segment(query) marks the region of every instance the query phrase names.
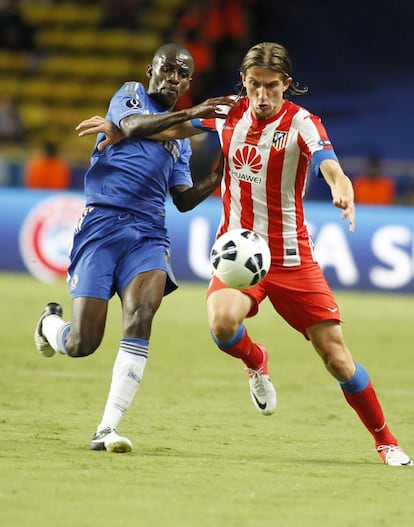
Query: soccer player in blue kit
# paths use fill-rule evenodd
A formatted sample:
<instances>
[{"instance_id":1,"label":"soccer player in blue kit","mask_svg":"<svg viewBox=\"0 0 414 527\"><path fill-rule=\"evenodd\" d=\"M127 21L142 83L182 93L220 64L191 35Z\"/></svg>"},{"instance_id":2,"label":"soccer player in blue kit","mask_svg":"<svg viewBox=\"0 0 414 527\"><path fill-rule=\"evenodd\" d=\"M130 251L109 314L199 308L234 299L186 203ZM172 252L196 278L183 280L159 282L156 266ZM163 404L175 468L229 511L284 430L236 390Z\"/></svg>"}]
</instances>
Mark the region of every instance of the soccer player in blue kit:
<instances>
[{"instance_id":1,"label":"soccer player in blue kit","mask_svg":"<svg viewBox=\"0 0 414 527\"><path fill-rule=\"evenodd\" d=\"M103 149L105 135L99 134L91 158L91 164L85 176L86 206L75 229L68 273L68 285L72 298L72 322L63 321L62 306L52 301L45 307L35 329L35 346L44 357L52 357L56 352L72 357L84 357L93 353L99 346L103 338L109 299L116 293L121 299L123 332L113 369L111 385L103 415L89 446L91 450L105 450L109 452L130 452L133 446L129 439L118 434L117 428L122 417L131 404L142 379L147 360L152 322L163 296L178 288L170 264L170 243L165 224L165 203L169 192L179 212L190 210L208 196L221 183L221 167L193 186L189 164L191 149L189 139L164 141L146 139L148 129L155 134L159 123L160 129L198 117L220 117L220 104L232 104L224 97L211 98L189 109L172 111L179 97L189 88L195 63L187 49L175 44L165 44L155 52L152 63L147 68L148 90L139 82L126 82L116 93L111 100L106 118L120 128L127 139Z\"/></svg>"}]
</instances>

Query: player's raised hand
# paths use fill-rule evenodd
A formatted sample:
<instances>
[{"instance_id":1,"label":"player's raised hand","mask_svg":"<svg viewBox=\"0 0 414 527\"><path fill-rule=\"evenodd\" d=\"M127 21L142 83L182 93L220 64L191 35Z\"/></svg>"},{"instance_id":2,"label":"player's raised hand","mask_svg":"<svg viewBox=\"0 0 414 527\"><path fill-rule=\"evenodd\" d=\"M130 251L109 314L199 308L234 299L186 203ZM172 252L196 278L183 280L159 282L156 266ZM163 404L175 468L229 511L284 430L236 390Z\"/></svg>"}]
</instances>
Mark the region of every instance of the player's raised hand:
<instances>
[{"instance_id":1,"label":"player's raised hand","mask_svg":"<svg viewBox=\"0 0 414 527\"><path fill-rule=\"evenodd\" d=\"M94 116L87 119L78 124L75 129L79 132L80 137L101 133L105 134L105 139L98 144L98 150L101 151L108 145L115 144L119 142L125 138L125 136L121 130L112 122L100 116Z\"/></svg>"},{"instance_id":2,"label":"player's raised hand","mask_svg":"<svg viewBox=\"0 0 414 527\"><path fill-rule=\"evenodd\" d=\"M320 165L320 169L324 178L330 187L332 195L332 202L335 207L342 209L342 218L349 220L349 228L352 233L355 229L355 212L354 193L351 180L345 175L338 161L333 159L324 159Z\"/></svg>"},{"instance_id":3,"label":"player's raised hand","mask_svg":"<svg viewBox=\"0 0 414 527\"><path fill-rule=\"evenodd\" d=\"M342 209L342 219L348 219L349 223L349 230L354 233L355 227L355 206L353 198L349 197L333 197L333 205L341 209Z\"/></svg>"},{"instance_id":4,"label":"player's raised hand","mask_svg":"<svg viewBox=\"0 0 414 527\"><path fill-rule=\"evenodd\" d=\"M195 106L187 110L189 113L189 119L196 118L225 118L230 108L236 104L236 101L231 98L227 97L213 97L215 98L210 98Z\"/></svg>"}]
</instances>

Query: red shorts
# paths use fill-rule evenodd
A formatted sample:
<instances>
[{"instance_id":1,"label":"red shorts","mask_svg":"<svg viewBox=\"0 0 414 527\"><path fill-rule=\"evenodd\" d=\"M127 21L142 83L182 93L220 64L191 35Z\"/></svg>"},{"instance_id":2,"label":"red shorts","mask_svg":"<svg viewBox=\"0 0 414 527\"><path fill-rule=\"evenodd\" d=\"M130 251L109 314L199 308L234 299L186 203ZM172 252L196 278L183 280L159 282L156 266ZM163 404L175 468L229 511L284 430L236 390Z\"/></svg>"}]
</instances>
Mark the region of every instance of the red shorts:
<instances>
[{"instance_id":1,"label":"red shorts","mask_svg":"<svg viewBox=\"0 0 414 527\"><path fill-rule=\"evenodd\" d=\"M328 320L333 320L341 322L339 309L332 292L324 276L320 267L315 261L298 267L289 267L273 266L266 277L260 284L242 292L251 297L254 304L247 316L251 317L257 314L260 303L267 297L277 312L288 324L301 333L308 339L306 329L315 324ZM207 296L213 292L227 287L214 276L209 285Z\"/></svg>"}]
</instances>

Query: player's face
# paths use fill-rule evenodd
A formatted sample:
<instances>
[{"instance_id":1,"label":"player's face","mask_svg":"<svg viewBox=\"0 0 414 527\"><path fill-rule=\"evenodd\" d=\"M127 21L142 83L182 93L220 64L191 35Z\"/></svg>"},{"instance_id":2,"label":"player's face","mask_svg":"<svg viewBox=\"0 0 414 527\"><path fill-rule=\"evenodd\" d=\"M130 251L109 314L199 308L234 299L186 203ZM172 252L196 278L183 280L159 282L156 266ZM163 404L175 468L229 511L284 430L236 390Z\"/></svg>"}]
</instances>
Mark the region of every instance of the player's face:
<instances>
[{"instance_id":1,"label":"player's face","mask_svg":"<svg viewBox=\"0 0 414 527\"><path fill-rule=\"evenodd\" d=\"M252 112L256 119L261 120L269 118L278 113L282 106L283 102L283 94L288 88L292 81L291 77L286 78L282 73L259 67L251 67L246 72L246 74L242 74L242 82L250 102Z\"/></svg>"},{"instance_id":2,"label":"player's face","mask_svg":"<svg viewBox=\"0 0 414 527\"><path fill-rule=\"evenodd\" d=\"M170 109L174 107L179 97L189 88L193 71L193 60L187 55L168 51L165 53L155 58L153 64L148 67L147 74L150 79L148 92L151 96L154 99L167 109Z\"/></svg>"}]
</instances>

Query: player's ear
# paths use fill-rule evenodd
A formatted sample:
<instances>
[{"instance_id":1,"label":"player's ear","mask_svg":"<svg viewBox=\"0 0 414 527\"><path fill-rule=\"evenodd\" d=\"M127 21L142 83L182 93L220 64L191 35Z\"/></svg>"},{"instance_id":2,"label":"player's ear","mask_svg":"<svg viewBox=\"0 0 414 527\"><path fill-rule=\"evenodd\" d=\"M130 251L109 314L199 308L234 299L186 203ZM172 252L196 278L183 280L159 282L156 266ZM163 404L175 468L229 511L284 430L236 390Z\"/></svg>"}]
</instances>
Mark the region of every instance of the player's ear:
<instances>
[{"instance_id":1,"label":"player's ear","mask_svg":"<svg viewBox=\"0 0 414 527\"><path fill-rule=\"evenodd\" d=\"M184 89L183 92L184 93L189 89L191 84L192 78L189 78L188 81L187 85Z\"/></svg>"},{"instance_id":2,"label":"player's ear","mask_svg":"<svg viewBox=\"0 0 414 527\"><path fill-rule=\"evenodd\" d=\"M147 67L146 74L148 78L151 78L152 77L153 67L152 65L148 65Z\"/></svg>"},{"instance_id":3,"label":"player's ear","mask_svg":"<svg viewBox=\"0 0 414 527\"><path fill-rule=\"evenodd\" d=\"M285 92L289 87L292 83L293 79L292 77L287 77L284 81L284 85L283 92Z\"/></svg>"}]
</instances>

